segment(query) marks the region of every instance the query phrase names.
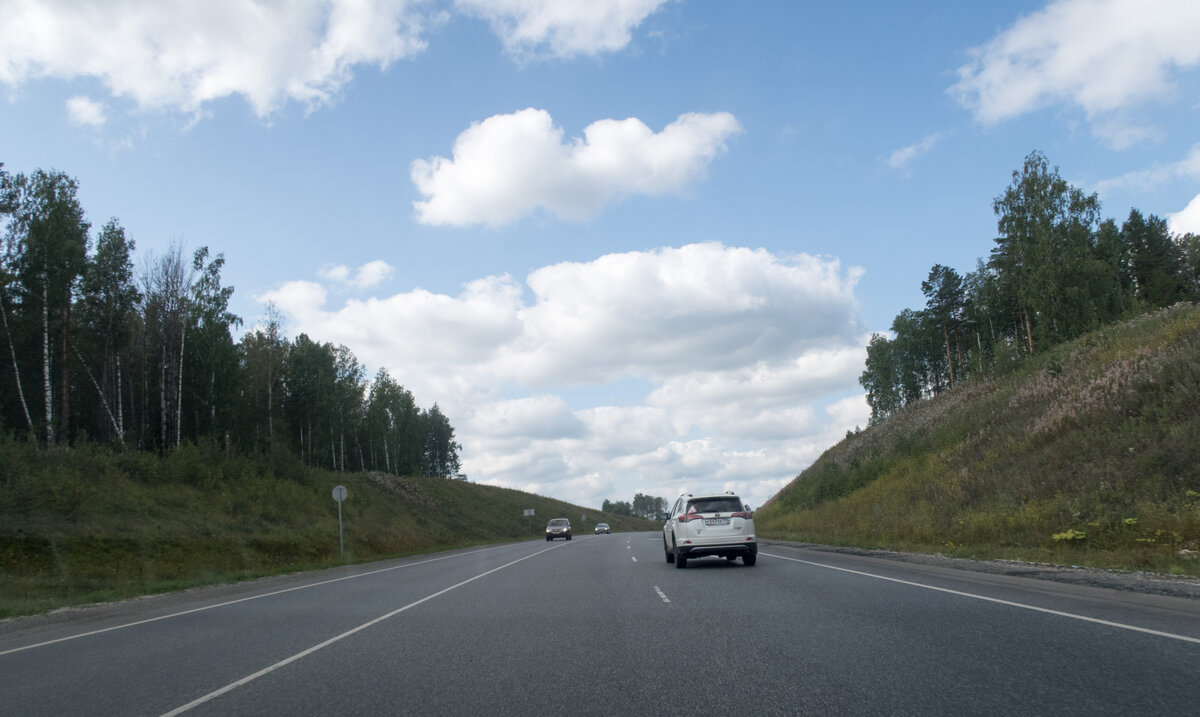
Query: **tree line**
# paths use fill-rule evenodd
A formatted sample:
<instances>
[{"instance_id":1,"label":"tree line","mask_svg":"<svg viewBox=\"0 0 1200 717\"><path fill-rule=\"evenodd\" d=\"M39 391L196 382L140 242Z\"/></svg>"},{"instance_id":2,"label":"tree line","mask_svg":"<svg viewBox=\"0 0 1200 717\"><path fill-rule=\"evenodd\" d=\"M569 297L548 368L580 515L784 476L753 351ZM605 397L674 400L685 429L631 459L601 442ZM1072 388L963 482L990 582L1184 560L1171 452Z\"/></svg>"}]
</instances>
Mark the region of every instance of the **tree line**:
<instances>
[{"instance_id":1,"label":"tree line","mask_svg":"<svg viewBox=\"0 0 1200 717\"><path fill-rule=\"evenodd\" d=\"M872 411L871 423L877 423L908 404L936 394L975 375L987 375L1011 366L1028 356L1109 323L1179 302L1200 300L1200 235L1173 235L1164 219L1134 209L1120 226L1112 219L1101 220L1098 194L1087 194L1066 182L1039 151L1027 155L1022 169L1013 172L1011 184L992 203L999 231L987 262L978 259L976 269L965 276L946 266L936 263L920 286L927 302L922 310L903 309L891 324L891 336L876 332L869 339L865 369L859 378Z\"/></svg>"},{"instance_id":2,"label":"tree line","mask_svg":"<svg viewBox=\"0 0 1200 717\"><path fill-rule=\"evenodd\" d=\"M78 181L57 170L10 174L0 162L0 220L3 231L0 261L0 329L5 347L0 358L0 430L52 447L92 441L163 453L185 442L215 442L229 452L263 452L278 446L294 451L310 466L344 471L377 470L395 474L461 478L459 452L452 425L438 407L419 409L412 394L382 369L368 382L365 369L347 347L314 341L304 334L287 341L277 313L270 307L262 323L233 340L243 321L228 309L234 289L221 283L224 256L201 246L188 257L178 244L134 269L134 242L114 217L95 233L78 199Z\"/></svg>"},{"instance_id":3,"label":"tree line","mask_svg":"<svg viewBox=\"0 0 1200 717\"><path fill-rule=\"evenodd\" d=\"M612 501L605 499L601 507L602 511L618 515L638 517L654 520L658 518L667 511L666 501L660 497L654 497L640 493L635 494L632 502L626 501Z\"/></svg>"}]
</instances>

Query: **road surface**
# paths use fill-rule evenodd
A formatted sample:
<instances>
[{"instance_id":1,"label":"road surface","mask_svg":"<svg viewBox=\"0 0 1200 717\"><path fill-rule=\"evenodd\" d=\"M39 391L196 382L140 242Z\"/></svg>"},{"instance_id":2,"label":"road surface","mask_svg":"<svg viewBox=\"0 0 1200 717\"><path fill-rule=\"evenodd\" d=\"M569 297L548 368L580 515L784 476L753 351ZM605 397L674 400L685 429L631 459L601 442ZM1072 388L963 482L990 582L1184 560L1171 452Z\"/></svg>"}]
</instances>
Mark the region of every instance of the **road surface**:
<instances>
[{"instance_id":1,"label":"road surface","mask_svg":"<svg viewBox=\"0 0 1200 717\"><path fill-rule=\"evenodd\" d=\"M549 543L541 540L457 551L117 603L0 623L0 715L283 715L378 714L435 715L929 715L933 714L1194 715L1200 708L1200 600L1146 595L766 544L754 568L712 557L690 561L684 571L665 562L658 533L617 533Z\"/></svg>"}]
</instances>

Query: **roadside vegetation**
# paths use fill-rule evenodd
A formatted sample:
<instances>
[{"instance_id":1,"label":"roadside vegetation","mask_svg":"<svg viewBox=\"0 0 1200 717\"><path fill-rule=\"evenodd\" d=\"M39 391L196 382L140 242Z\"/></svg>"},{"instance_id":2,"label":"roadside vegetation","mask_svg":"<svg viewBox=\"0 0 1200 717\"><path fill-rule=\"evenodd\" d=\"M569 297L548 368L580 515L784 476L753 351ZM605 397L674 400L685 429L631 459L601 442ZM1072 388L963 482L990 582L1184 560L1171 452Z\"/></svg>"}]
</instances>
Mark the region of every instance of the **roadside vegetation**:
<instances>
[{"instance_id":1,"label":"roadside vegetation","mask_svg":"<svg viewBox=\"0 0 1200 717\"><path fill-rule=\"evenodd\" d=\"M964 278L948 266L934 265L922 287L927 306L899 313L889 335L872 335L861 380L873 413L867 430L849 433L761 509L755 522L762 535L825 543L1200 575L1200 322L1200 236L1171 234L1165 220L1133 210L1120 228L1112 219L1101 221L1099 198L1069 185L1038 151L1032 153L993 204L998 233L990 257Z\"/></svg>"},{"instance_id":2,"label":"roadside vegetation","mask_svg":"<svg viewBox=\"0 0 1200 717\"><path fill-rule=\"evenodd\" d=\"M1010 371L960 384L929 399L913 402L831 448L756 514L756 526L762 536L819 543L942 553L959 557L997 558L1200 576L1200 356L1200 307L1183 303L1088 334L1037 355Z\"/></svg>"},{"instance_id":3,"label":"roadside vegetation","mask_svg":"<svg viewBox=\"0 0 1200 717\"><path fill-rule=\"evenodd\" d=\"M569 517L577 536L592 532L596 522L609 522L614 532L655 529L657 525L637 518L610 514L514 490L430 477L400 477L379 472L344 473L309 467L284 448L250 456L226 455L222 446L183 444L163 457L136 451L116 451L94 444L46 451L32 440L0 438L0 617L37 613L61 607L297 571L488 543L541 538L548 518ZM346 558L340 557L337 509L331 490L340 483L350 494L342 505ZM536 511L531 519L522 514L527 508Z\"/></svg>"}]
</instances>

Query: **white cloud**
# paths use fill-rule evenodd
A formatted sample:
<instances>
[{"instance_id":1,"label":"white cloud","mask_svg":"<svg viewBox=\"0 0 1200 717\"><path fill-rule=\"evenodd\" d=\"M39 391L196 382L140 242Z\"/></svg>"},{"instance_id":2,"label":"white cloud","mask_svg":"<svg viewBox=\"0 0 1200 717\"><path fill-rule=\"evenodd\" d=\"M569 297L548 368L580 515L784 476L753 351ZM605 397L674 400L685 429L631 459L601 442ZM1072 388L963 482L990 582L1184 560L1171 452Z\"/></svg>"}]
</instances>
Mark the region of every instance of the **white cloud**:
<instances>
[{"instance_id":1,"label":"white cloud","mask_svg":"<svg viewBox=\"0 0 1200 717\"><path fill-rule=\"evenodd\" d=\"M74 125L98 127L103 125L106 120L104 105L83 96L76 96L67 100L68 119Z\"/></svg>"},{"instance_id":2,"label":"white cloud","mask_svg":"<svg viewBox=\"0 0 1200 717\"><path fill-rule=\"evenodd\" d=\"M925 137L919 142L894 151L889 155L888 163L893 169L902 170L913 160L925 154L930 150L945 136L941 133L935 133Z\"/></svg>"},{"instance_id":3,"label":"white cloud","mask_svg":"<svg viewBox=\"0 0 1200 717\"><path fill-rule=\"evenodd\" d=\"M1200 64L1200 3L1191 0L1058 0L1040 11L1024 16L985 45L972 51L973 61L959 68L959 81L948 90L982 122L989 124L1015 117L1048 105L1065 102L1079 105L1091 119L1153 100L1170 99L1173 89L1172 74ZM1117 135L1117 140L1130 141L1132 137Z\"/></svg>"},{"instance_id":4,"label":"white cloud","mask_svg":"<svg viewBox=\"0 0 1200 717\"><path fill-rule=\"evenodd\" d=\"M357 271L352 274L348 267L341 265L334 265L323 267L317 274L328 281L356 289L361 290L372 288L388 279L394 272L394 267L380 260L375 260L360 266Z\"/></svg>"},{"instance_id":5,"label":"white cloud","mask_svg":"<svg viewBox=\"0 0 1200 717\"><path fill-rule=\"evenodd\" d=\"M204 2L121 0L0 0L5 42L0 43L0 83L15 87L42 78L97 78L114 98L126 98L140 109L179 112L201 117L210 102L240 95L260 118L269 116L290 100L311 110L335 102L357 68L368 65L383 68L424 51L426 29L449 17L442 5L421 0L208 0ZM456 4L462 12L487 20L515 56L545 54L566 57L616 51L630 43L631 31L666 0L591 0L583 3L558 0L461 0Z\"/></svg>"},{"instance_id":6,"label":"white cloud","mask_svg":"<svg viewBox=\"0 0 1200 717\"><path fill-rule=\"evenodd\" d=\"M267 116L287 100L296 100L312 108L333 101L357 64L385 66L398 59L414 55L425 47L421 34L424 19L410 8L410 0L313 0L253 2L246 0L214 0L207 2L143 2L139 0L20 0L5 3L5 42L0 45L0 82L14 86L40 77L94 77L100 79L113 96L129 98L141 109L163 109L194 113L210 101L241 94L259 116Z\"/></svg>"},{"instance_id":7,"label":"white cloud","mask_svg":"<svg viewBox=\"0 0 1200 717\"><path fill-rule=\"evenodd\" d=\"M1167 215L1168 225L1170 231L1177 234L1185 234L1190 233L1200 235L1200 195L1196 195L1184 209L1179 212Z\"/></svg>"},{"instance_id":8,"label":"white cloud","mask_svg":"<svg viewBox=\"0 0 1200 717\"><path fill-rule=\"evenodd\" d=\"M461 226L479 224L498 226L511 223L539 209L568 220L582 220L595 215L606 204L634 194L655 196L683 192L702 179L711 160L725 149L726 140L741 129L731 113L685 114L656 134L637 118L597 121L585 128L583 137L564 142L564 130L555 126L548 111L530 108L508 115L497 115L473 124L455 140L452 160L441 156L412 162L411 178L425 200L414 202L418 220L427 224Z\"/></svg>"},{"instance_id":9,"label":"white cloud","mask_svg":"<svg viewBox=\"0 0 1200 717\"><path fill-rule=\"evenodd\" d=\"M1179 161L1125 174L1118 177L1098 182L1094 189L1102 195L1115 190L1132 191L1149 191L1168 183L1179 179L1192 180L1200 179L1200 143L1193 146L1188 155Z\"/></svg>"},{"instance_id":10,"label":"white cloud","mask_svg":"<svg viewBox=\"0 0 1200 717\"><path fill-rule=\"evenodd\" d=\"M631 40L631 31L668 0L586 0L570 2L563 0L456 0L455 5L460 10L487 20L508 51L519 58L544 54L564 58L580 55L594 55L623 49Z\"/></svg>"},{"instance_id":11,"label":"white cloud","mask_svg":"<svg viewBox=\"0 0 1200 717\"><path fill-rule=\"evenodd\" d=\"M574 415L561 397L552 395L542 395L519 399L495 402L482 407L473 414L472 427L492 438L530 437L541 439L576 438L585 432L584 423Z\"/></svg>"},{"instance_id":12,"label":"white cloud","mask_svg":"<svg viewBox=\"0 0 1200 717\"><path fill-rule=\"evenodd\" d=\"M758 505L868 415L858 387L866 341L853 291L861 273L830 259L709 243L601 256L591 262L569 262L538 268L521 284L504 275L470 282L456 297L419 290L326 308L327 293L321 285L295 281L258 300L275 302L292 332L351 347L372 372L381 366L412 391L422 406L436 402L449 416L464 447L464 470L473 480L539 492L597 506L606 498L630 499L636 491L669 498L683 489L739 490ZM605 389L634 379L645 384L645 395L606 401ZM593 398L582 404L578 387L588 387Z\"/></svg>"}]
</instances>

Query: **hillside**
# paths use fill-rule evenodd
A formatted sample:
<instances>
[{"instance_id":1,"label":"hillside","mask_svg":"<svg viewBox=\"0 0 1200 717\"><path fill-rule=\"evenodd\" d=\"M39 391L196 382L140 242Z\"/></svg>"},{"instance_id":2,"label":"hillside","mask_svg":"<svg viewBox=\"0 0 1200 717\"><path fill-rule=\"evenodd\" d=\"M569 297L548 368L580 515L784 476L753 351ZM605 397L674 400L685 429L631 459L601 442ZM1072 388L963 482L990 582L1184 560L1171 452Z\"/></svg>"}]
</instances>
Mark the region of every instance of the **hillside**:
<instances>
[{"instance_id":1,"label":"hillside","mask_svg":"<svg viewBox=\"0 0 1200 717\"><path fill-rule=\"evenodd\" d=\"M825 453L755 514L761 536L833 544L933 552L970 557L1003 558L1200 575L1200 376L1200 307L1181 304L1085 335L1039 355L1006 374L960 384L934 398L913 403L878 424L848 436Z\"/></svg>"},{"instance_id":2,"label":"hillside","mask_svg":"<svg viewBox=\"0 0 1200 717\"><path fill-rule=\"evenodd\" d=\"M657 524L513 490L439 478L403 478L377 473L339 473L305 468L289 453L281 450L259 458L227 457L216 448L185 446L162 458L134 452L118 453L91 444L74 450L43 450L28 442L0 439L0 616L37 612L57 607L343 563L339 555L337 503L331 498L334 485L346 485L349 496L343 504L345 562L358 562L469 545L540 537L549 517L568 517L577 535L592 532L596 522L609 522L615 531L657 529ZM534 518L523 517L525 508L535 510Z\"/></svg>"}]
</instances>

